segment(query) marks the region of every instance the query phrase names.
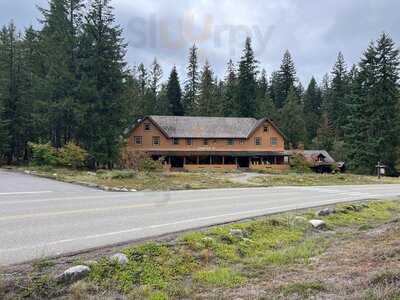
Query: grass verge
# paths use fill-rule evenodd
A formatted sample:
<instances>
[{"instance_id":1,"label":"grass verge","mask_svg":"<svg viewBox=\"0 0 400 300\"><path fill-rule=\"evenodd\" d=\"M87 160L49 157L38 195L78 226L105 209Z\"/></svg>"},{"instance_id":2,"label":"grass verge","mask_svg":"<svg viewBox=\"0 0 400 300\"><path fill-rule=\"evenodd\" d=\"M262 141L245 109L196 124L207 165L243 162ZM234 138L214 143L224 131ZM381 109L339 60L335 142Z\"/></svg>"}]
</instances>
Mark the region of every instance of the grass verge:
<instances>
[{"instance_id":1,"label":"grass verge","mask_svg":"<svg viewBox=\"0 0 400 300\"><path fill-rule=\"evenodd\" d=\"M216 188L288 186L316 186L362 184L400 184L400 179L386 177L379 179L373 176L366 176L350 174L326 174L304 173L268 174L260 174L254 173L255 176L246 177L246 174L239 171L220 171L207 170L192 172L138 172L130 170L116 170L110 171L104 170L100 170L96 172L90 172L82 170L74 170L62 168L45 167L27 167L17 169L19 170L27 170L33 174L67 182L80 183L91 186L104 187L109 189L118 188L124 188L128 190L134 189L139 191L146 190L160 191L167 190L205 189Z\"/></svg>"},{"instance_id":2,"label":"grass verge","mask_svg":"<svg viewBox=\"0 0 400 300\"><path fill-rule=\"evenodd\" d=\"M86 279L71 285L58 284L54 278L58 271L56 261L42 260L35 262L19 283L13 286L11 281L5 282L5 299L69 297L73 299L83 299L100 297L138 299L180 299L185 298L208 299L213 298L224 299L235 298L296 299L323 298L329 296L351 299L395 299L400 293L400 252L399 248L400 230L398 219L400 211L400 201L372 201L365 203L343 204L336 206L336 213L321 218L327 223L327 230L314 230L307 221L316 217L314 210L298 213L281 214L184 234L169 242L147 243L122 249L129 259L127 265L120 265L104 256L91 263L91 272Z\"/></svg>"}]
</instances>

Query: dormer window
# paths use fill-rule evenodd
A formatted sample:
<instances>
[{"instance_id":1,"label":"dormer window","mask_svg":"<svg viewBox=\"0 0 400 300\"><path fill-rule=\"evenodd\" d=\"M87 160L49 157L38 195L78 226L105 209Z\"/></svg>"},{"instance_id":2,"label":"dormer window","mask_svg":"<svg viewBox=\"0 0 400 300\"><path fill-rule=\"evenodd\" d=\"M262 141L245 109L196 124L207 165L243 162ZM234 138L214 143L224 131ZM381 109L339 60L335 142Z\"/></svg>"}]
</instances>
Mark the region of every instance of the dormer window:
<instances>
[{"instance_id":1,"label":"dormer window","mask_svg":"<svg viewBox=\"0 0 400 300\"><path fill-rule=\"evenodd\" d=\"M151 124L149 123L145 123L144 126L144 130L146 131L150 131L151 129Z\"/></svg>"},{"instance_id":2,"label":"dormer window","mask_svg":"<svg viewBox=\"0 0 400 300\"><path fill-rule=\"evenodd\" d=\"M268 132L269 131L269 127L266 123L264 126L264 132Z\"/></svg>"}]
</instances>

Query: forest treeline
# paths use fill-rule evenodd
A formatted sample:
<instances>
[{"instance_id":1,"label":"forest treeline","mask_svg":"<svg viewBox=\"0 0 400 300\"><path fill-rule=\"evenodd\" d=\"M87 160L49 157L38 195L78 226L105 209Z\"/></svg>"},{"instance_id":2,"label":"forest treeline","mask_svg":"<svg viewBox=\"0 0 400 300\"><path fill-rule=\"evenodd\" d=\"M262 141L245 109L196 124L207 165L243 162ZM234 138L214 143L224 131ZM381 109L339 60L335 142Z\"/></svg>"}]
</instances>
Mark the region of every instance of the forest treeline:
<instances>
[{"instance_id":1,"label":"forest treeline","mask_svg":"<svg viewBox=\"0 0 400 300\"><path fill-rule=\"evenodd\" d=\"M336 63L319 83L313 77L305 88L297 77L295 64L289 51L285 52L279 69L268 73L254 55L250 38L246 38L242 55L238 63L228 59L225 78L217 78L208 62L200 66L197 46L193 45L189 50L186 74L178 74L175 67L167 74L168 80L164 82L163 72L156 58L151 65L128 66L125 57L127 46L122 36L122 30L116 20L109 0L49 0L49 8L41 8L41 29L30 27L20 33L12 22L3 27L0 33L0 159L8 163L22 163L30 160L29 143L50 143L57 149L73 141L88 151L91 165L111 165L118 160L124 132L138 117L148 115L175 115L272 118L285 134L289 148L315 148L329 150L336 159L346 161L349 168L359 173L372 173L378 160L386 163L394 173L400 157L399 122L399 51L389 34L383 33L366 48L357 65L347 66L342 53L338 54Z\"/></svg>"}]
</instances>

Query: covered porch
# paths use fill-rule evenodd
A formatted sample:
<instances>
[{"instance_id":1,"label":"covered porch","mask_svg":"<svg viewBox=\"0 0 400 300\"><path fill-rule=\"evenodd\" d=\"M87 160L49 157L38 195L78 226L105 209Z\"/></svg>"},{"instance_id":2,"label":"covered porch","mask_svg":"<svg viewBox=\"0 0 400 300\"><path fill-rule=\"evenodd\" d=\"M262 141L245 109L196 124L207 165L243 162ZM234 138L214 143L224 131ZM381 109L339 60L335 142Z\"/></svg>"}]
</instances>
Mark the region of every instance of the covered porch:
<instances>
[{"instance_id":1,"label":"covered porch","mask_svg":"<svg viewBox=\"0 0 400 300\"><path fill-rule=\"evenodd\" d=\"M266 170L270 169L279 170L284 170L289 168L288 159L288 155L284 152L201 152L189 152L166 151L162 152L153 152L149 153L154 160L163 157L165 169L180 169L189 171L203 169L236 169L241 168L245 169Z\"/></svg>"}]
</instances>

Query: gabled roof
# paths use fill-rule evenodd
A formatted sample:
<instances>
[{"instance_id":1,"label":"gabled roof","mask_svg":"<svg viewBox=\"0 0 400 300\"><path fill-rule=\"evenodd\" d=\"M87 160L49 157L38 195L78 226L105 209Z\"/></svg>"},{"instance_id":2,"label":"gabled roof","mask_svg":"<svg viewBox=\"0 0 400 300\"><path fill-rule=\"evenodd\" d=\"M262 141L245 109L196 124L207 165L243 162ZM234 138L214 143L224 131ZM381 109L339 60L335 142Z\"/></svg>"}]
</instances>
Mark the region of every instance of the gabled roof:
<instances>
[{"instance_id":1,"label":"gabled roof","mask_svg":"<svg viewBox=\"0 0 400 300\"><path fill-rule=\"evenodd\" d=\"M312 163L316 163L318 160L319 156L321 156L322 155L324 159L324 163L332 164L336 162L335 161L329 153L325 150L290 150L286 151L290 154L293 154L298 153L304 156L304 158L308 161Z\"/></svg>"},{"instance_id":2,"label":"gabled roof","mask_svg":"<svg viewBox=\"0 0 400 300\"><path fill-rule=\"evenodd\" d=\"M137 123L132 127L131 131L139 124L148 119L157 127L162 131L165 136L169 138L247 138L260 126L266 121L270 122L273 127L283 136L279 129L274 125L272 121L266 118L258 120L254 118L235 118L213 117L200 117L178 116L153 116L155 115L138 120Z\"/></svg>"}]
</instances>

